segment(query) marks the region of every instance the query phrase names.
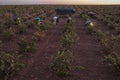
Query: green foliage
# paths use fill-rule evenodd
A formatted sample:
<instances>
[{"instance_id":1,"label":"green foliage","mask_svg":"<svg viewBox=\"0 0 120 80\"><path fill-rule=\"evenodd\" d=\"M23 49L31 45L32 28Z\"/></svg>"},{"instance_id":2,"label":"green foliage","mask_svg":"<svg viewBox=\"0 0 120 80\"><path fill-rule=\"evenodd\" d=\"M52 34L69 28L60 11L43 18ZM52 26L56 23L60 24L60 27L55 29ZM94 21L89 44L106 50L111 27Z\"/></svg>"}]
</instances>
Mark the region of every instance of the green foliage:
<instances>
[{"instance_id":1,"label":"green foliage","mask_svg":"<svg viewBox=\"0 0 120 80\"><path fill-rule=\"evenodd\" d=\"M17 33L22 34L20 33L24 33L28 30L27 29L26 25L23 25L21 24L17 26Z\"/></svg>"},{"instance_id":2,"label":"green foliage","mask_svg":"<svg viewBox=\"0 0 120 80\"><path fill-rule=\"evenodd\" d=\"M82 18L85 20L89 20L91 18L86 14L82 14Z\"/></svg>"},{"instance_id":3,"label":"green foliage","mask_svg":"<svg viewBox=\"0 0 120 80\"><path fill-rule=\"evenodd\" d=\"M57 74L61 76L64 76L69 75L72 68L71 65L72 59L72 55L71 51L67 50L68 51L58 51L58 53L56 55L52 56L52 62L50 66L50 69L56 73Z\"/></svg>"},{"instance_id":4,"label":"green foliage","mask_svg":"<svg viewBox=\"0 0 120 80\"><path fill-rule=\"evenodd\" d=\"M75 20L74 19L73 17L71 21L70 19L70 22L65 25L67 26L71 26L72 27Z\"/></svg>"},{"instance_id":5,"label":"green foliage","mask_svg":"<svg viewBox=\"0 0 120 80\"><path fill-rule=\"evenodd\" d=\"M43 31L38 31L34 33L32 38L33 38L34 41L38 41L42 39L44 36L45 38L45 32Z\"/></svg>"},{"instance_id":6,"label":"green foliage","mask_svg":"<svg viewBox=\"0 0 120 80\"><path fill-rule=\"evenodd\" d=\"M96 30L95 33L95 34L97 37L98 41L102 40L101 39L105 38L105 33L100 30Z\"/></svg>"},{"instance_id":7,"label":"green foliage","mask_svg":"<svg viewBox=\"0 0 120 80\"><path fill-rule=\"evenodd\" d=\"M47 30L51 28L52 28L53 24L51 21L47 21L47 22L43 24L46 24L47 28Z\"/></svg>"},{"instance_id":8,"label":"green foliage","mask_svg":"<svg viewBox=\"0 0 120 80\"><path fill-rule=\"evenodd\" d=\"M75 27L73 26L73 22L72 24L68 25L70 24L66 24L66 26L65 26L63 31L64 35L63 37L68 34L69 36L70 34L72 39L73 38L75 42L79 39L78 36L75 31Z\"/></svg>"},{"instance_id":9,"label":"green foliage","mask_svg":"<svg viewBox=\"0 0 120 80\"><path fill-rule=\"evenodd\" d=\"M36 42L27 40L24 38L22 38L18 43L20 50L24 52L29 52L35 50L35 43Z\"/></svg>"},{"instance_id":10,"label":"green foliage","mask_svg":"<svg viewBox=\"0 0 120 80\"><path fill-rule=\"evenodd\" d=\"M62 40L62 46L64 49L68 49L71 50L75 42L77 42L77 41L79 38L77 34L75 33L74 28L73 26L66 25L63 31L64 34Z\"/></svg>"},{"instance_id":11,"label":"green foliage","mask_svg":"<svg viewBox=\"0 0 120 80\"><path fill-rule=\"evenodd\" d=\"M64 28L63 33L68 32L68 33L73 32L73 27L72 27L67 24Z\"/></svg>"},{"instance_id":12,"label":"green foliage","mask_svg":"<svg viewBox=\"0 0 120 80\"><path fill-rule=\"evenodd\" d=\"M15 35L15 33L13 29L11 28L7 29L7 30L3 32L3 37L7 40L11 40Z\"/></svg>"},{"instance_id":13,"label":"green foliage","mask_svg":"<svg viewBox=\"0 0 120 80\"><path fill-rule=\"evenodd\" d=\"M74 32L71 34L73 39L74 39L74 43L75 43L80 39L77 33L75 32Z\"/></svg>"},{"instance_id":14,"label":"green foliage","mask_svg":"<svg viewBox=\"0 0 120 80\"><path fill-rule=\"evenodd\" d=\"M73 57L72 53L72 49L75 42L79 39L77 34L76 34L74 30L73 23L71 24L66 24L64 29L63 32L64 34L62 40L62 49L64 50L58 51L58 53L52 57L52 61L50 65L50 69L56 73L57 74L61 76L63 76L70 75L70 71L74 68L71 66L72 60L73 62L72 55Z\"/></svg>"},{"instance_id":15,"label":"green foliage","mask_svg":"<svg viewBox=\"0 0 120 80\"><path fill-rule=\"evenodd\" d=\"M62 40L62 46L63 48L71 50L75 42L77 42L78 38L79 39L77 34L74 32L72 32L68 33L70 32L65 32L63 37Z\"/></svg>"},{"instance_id":16,"label":"green foliage","mask_svg":"<svg viewBox=\"0 0 120 80\"><path fill-rule=\"evenodd\" d=\"M37 26L37 29L40 31L45 31L49 29L49 27L44 24L41 24Z\"/></svg>"},{"instance_id":17,"label":"green foliage","mask_svg":"<svg viewBox=\"0 0 120 80\"><path fill-rule=\"evenodd\" d=\"M0 52L0 73L4 75L3 78L4 76L4 80L9 80L9 76L10 77L13 75L23 67L23 64L19 63L18 61L19 55L15 54L6 53L4 52Z\"/></svg>"},{"instance_id":18,"label":"green foliage","mask_svg":"<svg viewBox=\"0 0 120 80\"><path fill-rule=\"evenodd\" d=\"M70 34L67 33L63 36L62 41L62 46L63 48L71 50L73 46L74 40Z\"/></svg>"},{"instance_id":19,"label":"green foliage","mask_svg":"<svg viewBox=\"0 0 120 80\"><path fill-rule=\"evenodd\" d=\"M100 40L100 43L102 47L106 52L107 53L112 53L113 51L116 47L116 42L118 38L112 35L112 36L108 38L104 38Z\"/></svg>"},{"instance_id":20,"label":"green foliage","mask_svg":"<svg viewBox=\"0 0 120 80\"><path fill-rule=\"evenodd\" d=\"M106 62L119 71L120 71L120 58L117 54L116 56L116 53L113 54L105 56L103 62Z\"/></svg>"}]
</instances>

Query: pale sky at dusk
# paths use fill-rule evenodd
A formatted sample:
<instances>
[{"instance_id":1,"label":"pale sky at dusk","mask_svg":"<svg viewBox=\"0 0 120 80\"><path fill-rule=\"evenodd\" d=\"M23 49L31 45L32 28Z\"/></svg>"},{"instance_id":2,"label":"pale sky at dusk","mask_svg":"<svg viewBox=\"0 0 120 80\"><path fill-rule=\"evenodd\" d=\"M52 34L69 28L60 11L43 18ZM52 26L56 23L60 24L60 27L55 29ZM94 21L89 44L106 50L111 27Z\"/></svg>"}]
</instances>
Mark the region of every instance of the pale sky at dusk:
<instances>
[{"instance_id":1,"label":"pale sky at dusk","mask_svg":"<svg viewBox=\"0 0 120 80\"><path fill-rule=\"evenodd\" d=\"M0 0L0 5L11 4L119 4L120 6L120 0L105 0L107 1L103 0Z\"/></svg>"}]
</instances>

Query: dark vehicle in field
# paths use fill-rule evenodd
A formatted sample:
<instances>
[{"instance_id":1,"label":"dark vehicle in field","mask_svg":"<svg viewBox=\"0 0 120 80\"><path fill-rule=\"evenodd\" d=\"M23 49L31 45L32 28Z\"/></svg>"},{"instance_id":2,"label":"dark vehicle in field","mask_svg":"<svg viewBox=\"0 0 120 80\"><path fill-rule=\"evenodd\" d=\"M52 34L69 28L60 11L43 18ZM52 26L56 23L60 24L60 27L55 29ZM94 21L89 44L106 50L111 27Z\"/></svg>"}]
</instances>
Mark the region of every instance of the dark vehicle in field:
<instances>
[{"instance_id":1,"label":"dark vehicle in field","mask_svg":"<svg viewBox=\"0 0 120 80\"><path fill-rule=\"evenodd\" d=\"M57 15L65 15L69 14L73 14L77 11L73 8L59 8L55 9Z\"/></svg>"}]
</instances>

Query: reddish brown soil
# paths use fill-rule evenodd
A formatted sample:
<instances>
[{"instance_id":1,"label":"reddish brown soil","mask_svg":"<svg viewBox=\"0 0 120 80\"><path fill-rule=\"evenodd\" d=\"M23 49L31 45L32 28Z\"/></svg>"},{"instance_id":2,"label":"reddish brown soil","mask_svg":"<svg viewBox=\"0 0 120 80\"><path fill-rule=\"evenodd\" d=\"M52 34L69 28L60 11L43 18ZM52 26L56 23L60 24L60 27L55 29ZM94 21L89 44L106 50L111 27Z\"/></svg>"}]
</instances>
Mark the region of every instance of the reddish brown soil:
<instances>
[{"instance_id":1,"label":"reddish brown soil","mask_svg":"<svg viewBox=\"0 0 120 80\"><path fill-rule=\"evenodd\" d=\"M75 23L76 31L80 38L80 39L77 44L76 42L74 49L73 50L74 59L73 64L75 66L81 66L85 67L85 70L74 70L71 72L72 74L71 76L65 77L59 77L57 76L53 73L47 69L48 66L50 62L51 58L51 56L57 52L60 48L60 41L63 34L62 35L62 31L64 27L64 25L66 20L65 19L61 19L59 25L55 27L52 29L48 31L46 36L43 40L38 43L37 51L34 53L33 53L31 57L25 57L27 56L22 57L22 61L24 61L25 65L23 69L12 79L9 80L120 80L120 78L119 73L115 72L114 72L113 68L110 67L104 64L103 64L101 60L103 59L104 54L101 50L101 48L99 44L96 39L96 37L86 33L85 29L84 28L84 21L81 19L76 17L75 19ZM106 31L107 29L103 28L106 26L98 25L98 28L102 29ZM96 23L99 24L99 22Z\"/></svg>"}]
</instances>

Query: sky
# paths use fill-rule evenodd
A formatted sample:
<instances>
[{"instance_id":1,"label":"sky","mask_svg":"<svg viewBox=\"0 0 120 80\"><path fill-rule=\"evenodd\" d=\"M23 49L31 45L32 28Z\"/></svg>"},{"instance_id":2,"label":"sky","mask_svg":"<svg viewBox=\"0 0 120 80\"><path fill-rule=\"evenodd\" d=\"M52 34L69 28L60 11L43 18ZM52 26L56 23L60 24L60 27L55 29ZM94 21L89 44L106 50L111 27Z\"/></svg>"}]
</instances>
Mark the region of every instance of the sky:
<instances>
[{"instance_id":1,"label":"sky","mask_svg":"<svg viewBox=\"0 0 120 80\"><path fill-rule=\"evenodd\" d=\"M5 5L14 4L12 5L17 4L119 4L120 6L120 0L0 0L0 5Z\"/></svg>"}]
</instances>

